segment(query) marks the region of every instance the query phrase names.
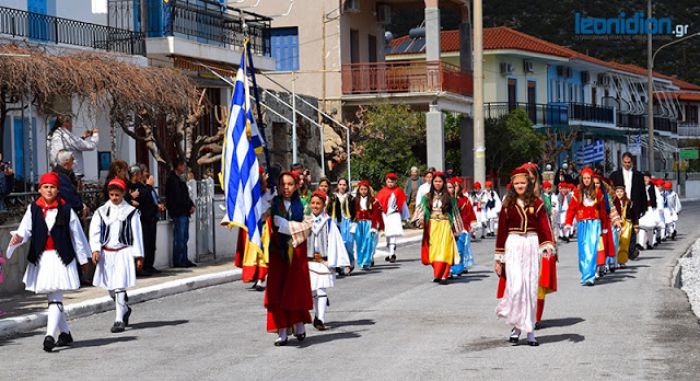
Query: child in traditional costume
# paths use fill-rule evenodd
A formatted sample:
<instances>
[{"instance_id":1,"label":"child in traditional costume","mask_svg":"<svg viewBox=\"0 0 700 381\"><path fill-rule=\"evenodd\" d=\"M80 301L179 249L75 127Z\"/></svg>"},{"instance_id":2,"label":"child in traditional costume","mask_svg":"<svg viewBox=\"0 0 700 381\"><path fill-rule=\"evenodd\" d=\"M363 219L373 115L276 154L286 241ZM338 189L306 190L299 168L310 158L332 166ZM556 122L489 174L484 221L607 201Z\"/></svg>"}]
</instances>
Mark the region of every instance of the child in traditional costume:
<instances>
[{"instance_id":1,"label":"child in traditional costume","mask_svg":"<svg viewBox=\"0 0 700 381\"><path fill-rule=\"evenodd\" d=\"M121 178L114 178L108 182L107 187L109 198L107 202L96 210L91 221L89 233L93 260L96 266L93 285L107 290L115 302L116 317L110 332L115 333L123 332L128 325L132 310L128 305L127 289L134 286L136 282L136 269L140 270L143 264L143 241L139 211L123 199L127 189L126 183ZM136 258L136 266L133 259Z\"/></svg>"},{"instance_id":2,"label":"child in traditional costume","mask_svg":"<svg viewBox=\"0 0 700 381\"><path fill-rule=\"evenodd\" d=\"M329 198L329 203L327 209L328 213L337 224L341 234L350 262L350 266L345 269L345 275L349 275L355 267L354 248L354 236L356 225L354 218L354 208L355 206L354 199L350 193L348 181L344 178L340 178L337 183L337 190L333 196Z\"/></svg>"},{"instance_id":3,"label":"child in traditional costume","mask_svg":"<svg viewBox=\"0 0 700 381\"><path fill-rule=\"evenodd\" d=\"M566 222L566 215L568 211L572 196L571 190L573 187L573 185L562 181L559 185L559 193L558 197L559 211L558 228L559 236L561 240L568 243L573 236L573 232L568 232L566 235L564 227Z\"/></svg>"},{"instance_id":4,"label":"child in traditional costume","mask_svg":"<svg viewBox=\"0 0 700 381\"><path fill-rule=\"evenodd\" d=\"M355 240L357 252L357 265L364 270L369 270L374 263L373 258L378 240L378 232L381 228L382 222L382 211L380 203L372 197L370 183L365 180L361 180L357 186L357 195L354 200L354 218L357 225L355 233Z\"/></svg>"},{"instance_id":5,"label":"child in traditional costume","mask_svg":"<svg viewBox=\"0 0 700 381\"><path fill-rule=\"evenodd\" d=\"M477 218L477 225L473 232L472 237L474 240L481 239L485 238L486 227L487 221L484 208L485 208L485 201L483 198L484 193L482 190L481 183L477 181L473 185L472 190L470 193L470 200Z\"/></svg>"},{"instance_id":6,"label":"child in traditional costume","mask_svg":"<svg viewBox=\"0 0 700 381\"><path fill-rule=\"evenodd\" d=\"M616 255L618 248L618 236L612 228L611 221L620 219L616 209L611 201L615 196L612 187L606 183L604 179L599 175L595 174L593 180L595 187L602 192L605 205L605 210L609 217L602 227L602 234L600 242L599 240L597 261L598 271L597 278L603 277L609 271L614 272L616 268Z\"/></svg>"},{"instance_id":7,"label":"child in traditional costume","mask_svg":"<svg viewBox=\"0 0 700 381\"><path fill-rule=\"evenodd\" d=\"M659 219L655 231L655 239L654 246L663 241L666 241L666 222L664 210L664 200L662 194L663 190L664 180L659 178L653 179L654 188L656 193L657 206L656 210L659 216Z\"/></svg>"},{"instance_id":8,"label":"child in traditional costume","mask_svg":"<svg viewBox=\"0 0 700 381\"><path fill-rule=\"evenodd\" d=\"M606 211L604 195L602 191L596 188L593 182L593 171L589 168L584 168L581 172L581 182L574 192L566 216L565 235L570 231L575 216L577 222L577 235L579 255L579 269L581 273L581 285L594 286L597 273L597 251L603 227L607 225L608 215ZM619 227L619 220L612 223Z\"/></svg>"},{"instance_id":9,"label":"child in traditional costume","mask_svg":"<svg viewBox=\"0 0 700 381\"><path fill-rule=\"evenodd\" d=\"M509 341L517 345L521 333L526 332L529 346L539 346L534 333L536 320L537 294L539 282L541 256L552 257L555 248L544 204L534 193L534 186L530 179L530 172L525 168L520 167L511 174L511 188L501 210L496 241L495 270L503 285L501 299L496 308L497 317L505 319L507 324L513 327L510 334Z\"/></svg>"},{"instance_id":10,"label":"child in traditional costume","mask_svg":"<svg viewBox=\"0 0 700 381\"><path fill-rule=\"evenodd\" d=\"M673 184L670 182L664 182L664 191L662 195L663 199L664 215L666 223L666 237L670 237L674 241L677 235L676 224L678 220L678 216L682 208L680 199L673 189Z\"/></svg>"},{"instance_id":11,"label":"child in traditional costume","mask_svg":"<svg viewBox=\"0 0 700 381\"><path fill-rule=\"evenodd\" d=\"M274 346L286 346L288 342L288 331L293 329L297 340L302 341L307 337L304 324L312 322L309 312L313 307L307 255L307 248L304 235L299 236L294 223L301 224L304 220L304 207L297 191L298 175L288 172L280 175L278 183L278 195L274 197L271 204L272 226L267 283L265 290L265 306L267 310L267 332L279 334Z\"/></svg>"},{"instance_id":12,"label":"child in traditional costume","mask_svg":"<svg viewBox=\"0 0 700 381\"><path fill-rule=\"evenodd\" d=\"M314 299L313 304L315 315L313 323L314 327L321 331L326 330L325 321L325 315L328 304L329 305L327 289L334 286L336 269L350 266L350 261L339 230L335 223L328 215L325 210L327 197L321 190L313 191L310 201L310 206L312 214L312 228L307 240L307 255L310 278L310 287Z\"/></svg>"},{"instance_id":13,"label":"child in traditional costume","mask_svg":"<svg viewBox=\"0 0 700 381\"><path fill-rule=\"evenodd\" d=\"M659 201L656 196L656 189L652 182L651 174L647 172L644 175L646 201L646 205L640 206L639 227L639 232L637 238L637 250L651 250L655 243L655 239L654 230L659 223L660 218L657 209L657 202Z\"/></svg>"},{"instance_id":14,"label":"child in traditional costume","mask_svg":"<svg viewBox=\"0 0 700 381\"><path fill-rule=\"evenodd\" d=\"M501 200L497 192L492 188L493 184L491 181L485 181L485 189L482 194L483 204L484 205L483 210L486 234L487 236L491 237L495 236L495 232L497 228L498 217L502 204Z\"/></svg>"},{"instance_id":15,"label":"child in traditional costume","mask_svg":"<svg viewBox=\"0 0 700 381\"><path fill-rule=\"evenodd\" d=\"M388 173L385 178L386 186L378 192L375 197L379 202L382 208L385 236L390 255L385 258L386 262L395 263L396 259L396 247L397 239L404 234L402 222L409 219L407 201L406 196L401 188L397 187L397 175L394 173Z\"/></svg>"},{"instance_id":16,"label":"child in traditional costume","mask_svg":"<svg viewBox=\"0 0 700 381\"><path fill-rule=\"evenodd\" d=\"M455 239L455 235L461 234L464 230L456 199L450 195L446 188L445 174L441 172L435 172L433 176L431 190L421 201L420 206L416 208L416 213L413 219L418 221L423 231L423 236L421 254L421 260L424 265L433 265L433 281L445 284L450 274L451 267L455 262L459 263L460 258Z\"/></svg>"},{"instance_id":17,"label":"child in traditional costume","mask_svg":"<svg viewBox=\"0 0 700 381\"><path fill-rule=\"evenodd\" d=\"M43 350L50 352L57 346L69 346L73 341L63 307L63 292L80 288L80 281L77 266L87 264L90 247L77 214L58 196L59 186L59 176L54 172L49 172L40 177L39 186L40 197L28 207L17 229L11 233L12 237L8 246L7 255L9 259L17 247L29 241L28 263L23 280L27 291L48 295L47 328L43 344Z\"/></svg>"},{"instance_id":18,"label":"child in traditional costume","mask_svg":"<svg viewBox=\"0 0 700 381\"><path fill-rule=\"evenodd\" d=\"M633 207L632 202L626 195L626 189L624 184L621 184L616 187L615 192L614 206L617 212L620 217L621 225L618 235L618 240L617 263L616 268L625 268L628 261L630 252L637 249L631 246L631 241L633 234L639 231L638 218Z\"/></svg>"},{"instance_id":19,"label":"child in traditional costume","mask_svg":"<svg viewBox=\"0 0 700 381\"><path fill-rule=\"evenodd\" d=\"M474 264L471 246L471 232L477 223L473 209L468 197L463 194L461 189L462 181L459 177L454 177L448 181L448 192L451 184L453 189L451 193L457 199L457 204L464 229L457 240L457 245L460 257L460 261L451 267L451 275L456 276L467 273L469 268Z\"/></svg>"}]
</instances>

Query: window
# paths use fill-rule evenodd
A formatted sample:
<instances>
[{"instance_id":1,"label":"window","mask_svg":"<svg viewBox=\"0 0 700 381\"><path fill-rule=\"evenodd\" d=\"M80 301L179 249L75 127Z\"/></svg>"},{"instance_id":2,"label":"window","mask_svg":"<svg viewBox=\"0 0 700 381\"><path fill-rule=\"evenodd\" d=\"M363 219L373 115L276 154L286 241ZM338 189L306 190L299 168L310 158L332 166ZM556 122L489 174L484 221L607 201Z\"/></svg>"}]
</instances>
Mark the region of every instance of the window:
<instances>
[{"instance_id":1,"label":"window","mask_svg":"<svg viewBox=\"0 0 700 381\"><path fill-rule=\"evenodd\" d=\"M517 100L516 89L517 83L516 79L508 79L508 83L507 84L509 111L511 111L515 109Z\"/></svg>"},{"instance_id":2,"label":"window","mask_svg":"<svg viewBox=\"0 0 700 381\"><path fill-rule=\"evenodd\" d=\"M694 105L686 105L685 108L685 121L688 123L693 124L697 124L698 122L698 107Z\"/></svg>"},{"instance_id":3,"label":"window","mask_svg":"<svg viewBox=\"0 0 700 381\"><path fill-rule=\"evenodd\" d=\"M299 52L298 31L298 27L290 27L288 28L273 28L271 31L271 50L272 56L276 61L276 71L286 71L299 70Z\"/></svg>"},{"instance_id":4,"label":"window","mask_svg":"<svg viewBox=\"0 0 700 381\"><path fill-rule=\"evenodd\" d=\"M350 34L350 59L351 63L358 63L360 60L359 34L359 31L351 29Z\"/></svg>"}]
</instances>

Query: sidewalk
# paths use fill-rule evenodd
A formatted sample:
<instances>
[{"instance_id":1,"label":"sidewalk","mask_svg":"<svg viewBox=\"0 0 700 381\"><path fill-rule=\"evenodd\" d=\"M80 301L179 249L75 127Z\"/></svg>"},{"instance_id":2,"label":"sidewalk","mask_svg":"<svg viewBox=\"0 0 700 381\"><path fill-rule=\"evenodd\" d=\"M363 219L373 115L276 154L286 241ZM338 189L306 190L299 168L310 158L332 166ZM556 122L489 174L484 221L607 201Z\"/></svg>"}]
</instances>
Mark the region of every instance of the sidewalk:
<instances>
[{"instance_id":1,"label":"sidewalk","mask_svg":"<svg viewBox=\"0 0 700 381\"><path fill-rule=\"evenodd\" d=\"M176 268L166 269L160 274L149 277L139 278L136 287L129 290L128 294L131 303L143 302L197 289L236 281L241 279L241 270L234 267L230 258L223 261L200 263L198 267L185 269ZM0 317L0 338L30 331L45 326L46 322L46 296L42 294L37 295L29 291L18 294L0 298L0 308L5 314ZM86 287L64 295L65 312L70 320L114 309L114 303L105 290L93 287ZM406 231L405 236L396 243L400 246L420 242L422 230L411 229ZM389 253L382 250L385 239L381 238L375 258L382 258Z\"/></svg>"}]
</instances>

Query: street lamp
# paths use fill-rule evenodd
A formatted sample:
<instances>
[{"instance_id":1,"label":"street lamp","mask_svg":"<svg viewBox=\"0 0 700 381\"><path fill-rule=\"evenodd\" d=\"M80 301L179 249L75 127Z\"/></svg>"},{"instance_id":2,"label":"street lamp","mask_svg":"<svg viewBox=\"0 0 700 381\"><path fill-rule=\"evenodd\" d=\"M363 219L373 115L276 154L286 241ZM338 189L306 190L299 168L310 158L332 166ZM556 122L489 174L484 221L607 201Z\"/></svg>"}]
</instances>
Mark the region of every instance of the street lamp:
<instances>
[{"instance_id":1,"label":"street lamp","mask_svg":"<svg viewBox=\"0 0 700 381\"><path fill-rule=\"evenodd\" d=\"M677 44L693 37L700 36L700 32L695 33L663 45L660 47L652 54L652 47L651 28L649 25L648 44L648 67L647 90L648 96L647 103L648 110L647 115L648 137L648 170L653 173L654 169L654 131L653 92L653 70L655 57L661 50L669 46ZM649 2L649 10L648 17L651 18L651 2Z\"/></svg>"}]
</instances>

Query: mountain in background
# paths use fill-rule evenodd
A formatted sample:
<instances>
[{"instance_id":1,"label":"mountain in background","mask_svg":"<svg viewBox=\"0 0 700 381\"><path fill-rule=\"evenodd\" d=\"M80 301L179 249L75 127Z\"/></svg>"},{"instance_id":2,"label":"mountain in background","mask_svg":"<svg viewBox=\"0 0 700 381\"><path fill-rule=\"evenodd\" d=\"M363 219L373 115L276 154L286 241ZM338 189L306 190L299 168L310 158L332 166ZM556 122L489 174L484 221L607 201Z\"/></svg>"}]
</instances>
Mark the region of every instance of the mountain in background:
<instances>
[{"instance_id":1,"label":"mountain in background","mask_svg":"<svg viewBox=\"0 0 700 381\"><path fill-rule=\"evenodd\" d=\"M647 2L643 0L601 0L586 1L564 0L538 0L524 1L509 0L505 1L484 1L484 27L507 26L520 31L601 59L633 64L646 68L647 64L647 48L646 35L639 39L617 39L601 40L585 39L575 34L575 15L578 11L584 17L594 17L615 18L623 11L628 17L637 12L645 12ZM700 85L700 35L674 46L666 48L658 54L655 63L655 70ZM669 17L673 25L688 24L688 34L700 32L700 0L653 1L654 17L658 18ZM397 37L407 34L410 29L421 24L424 17L423 9L411 8L395 8L391 32ZM443 30L457 29L460 21L458 14L451 9L443 9L441 16ZM673 41L676 37L656 36L654 40L654 50L666 43Z\"/></svg>"}]
</instances>

